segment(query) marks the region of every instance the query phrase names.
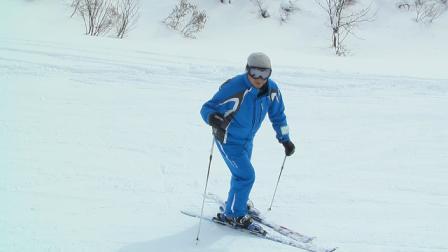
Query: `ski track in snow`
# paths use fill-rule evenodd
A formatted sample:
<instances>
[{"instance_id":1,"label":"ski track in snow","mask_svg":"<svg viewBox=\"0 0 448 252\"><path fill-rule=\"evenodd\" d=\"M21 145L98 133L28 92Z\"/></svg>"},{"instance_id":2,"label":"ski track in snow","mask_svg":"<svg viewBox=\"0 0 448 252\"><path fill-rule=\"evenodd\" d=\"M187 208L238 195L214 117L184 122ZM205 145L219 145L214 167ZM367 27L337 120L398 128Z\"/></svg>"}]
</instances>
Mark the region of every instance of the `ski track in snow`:
<instances>
[{"instance_id":1,"label":"ski track in snow","mask_svg":"<svg viewBox=\"0 0 448 252\"><path fill-rule=\"evenodd\" d=\"M179 58L161 53L146 52L140 49L121 51L105 48L73 47L63 44L32 41L0 39L0 197L3 202L0 207L0 251L235 251L242 248L251 251L298 251L291 248L243 235L209 223L203 223L201 243L194 245L198 222L179 214L182 208L199 209L211 141L209 130L198 115L200 107L226 79L242 71L244 66L237 66L196 57ZM448 213L448 150L448 122L446 111L448 104L448 79L423 79L395 76L372 76L283 67L275 70L273 77L280 85L286 102L288 119L297 148L296 155L288 159L270 218L309 235L315 235L320 245L337 246L342 251L405 252L447 251ZM282 149L267 121L256 138L253 162L258 172L252 198L260 209L267 209L282 158ZM216 151L208 190L225 195L228 185L228 172ZM207 203L206 214L213 214L216 210L215 205Z\"/></svg>"}]
</instances>

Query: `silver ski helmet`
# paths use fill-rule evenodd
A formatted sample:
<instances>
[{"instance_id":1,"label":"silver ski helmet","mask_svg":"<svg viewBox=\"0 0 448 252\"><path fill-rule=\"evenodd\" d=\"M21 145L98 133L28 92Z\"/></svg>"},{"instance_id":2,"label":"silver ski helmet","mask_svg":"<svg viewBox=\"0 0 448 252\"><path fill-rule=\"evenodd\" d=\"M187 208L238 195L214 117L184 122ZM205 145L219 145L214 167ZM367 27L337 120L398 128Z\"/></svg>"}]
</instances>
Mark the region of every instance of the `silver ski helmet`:
<instances>
[{"instance_id":1,"label":"silver ski helmet","mask_svg":"<svg viewBox=\"0 0 448 252\"><path fill-rule=\"evenodd\" d=\"M247 66L250 67L262 68L266 69L271 68L271 62L269 57L265 54L261 52L255 52L251 54L250 54L247 60Z\"/></svg>"},{"instance_id":2,"label":"silver ski helmet","mask_svg":"<svg viewBox=\"0 0 448 252\"><path fill-rule=\"evenodd\" d=\"M247 61L246 70L247 72L252 78L257 79L262 78L260 79L266 80L271 76L272 72L271 66L271 62L268 56L265 54L261 52L256 52L251 54L250 54Z\"/></svg>"}]
</instances>

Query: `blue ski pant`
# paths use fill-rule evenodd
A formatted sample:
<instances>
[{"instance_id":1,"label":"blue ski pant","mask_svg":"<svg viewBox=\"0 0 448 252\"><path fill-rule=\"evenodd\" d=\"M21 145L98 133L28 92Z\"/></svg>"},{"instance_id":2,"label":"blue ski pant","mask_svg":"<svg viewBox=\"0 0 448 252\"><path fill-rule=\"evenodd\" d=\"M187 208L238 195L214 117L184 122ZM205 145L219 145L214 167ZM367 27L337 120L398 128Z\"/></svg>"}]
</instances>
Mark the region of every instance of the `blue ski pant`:
<instances>
[{"instance_id":1,"label":"blue ski pant","mask_svg":"<svg viewBox=\"0 0 448 252\"><path fill-rule=\"evenodd\" d=\"M219 141L215 141L231 173L230 189L226 203L225 215L229 217L239 217L247 214L247 202L253 185L255 180L255 171L250 161L252 152L252 142L246 143L245 145L221 144Z\"/></svg>"}]
</instances>

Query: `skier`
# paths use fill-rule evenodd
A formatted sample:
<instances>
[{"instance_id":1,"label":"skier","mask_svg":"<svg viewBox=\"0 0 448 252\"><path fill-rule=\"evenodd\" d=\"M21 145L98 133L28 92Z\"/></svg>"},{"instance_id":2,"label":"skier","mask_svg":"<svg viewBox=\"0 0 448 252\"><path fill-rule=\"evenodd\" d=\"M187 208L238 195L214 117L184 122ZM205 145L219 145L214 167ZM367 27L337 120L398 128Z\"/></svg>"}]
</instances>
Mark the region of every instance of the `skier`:
<instances>
[{"instance_id":1,"label":"skier","mask_svg":"<svg viewBox=\"0 0 448 252\"><path fill-rule=\"evenodd\" d=\"M216 144L223 158L231 172L231 182L224 213L218 213L216 218L220 221L251 230L257 231L260 227L252 219L248 212L248 198L255 179L255 171L250 161L252 152L253 140L255 135L266 115L268 114L279 142L283 144L287 156L293 155L295 148L289 137L289 130L284 110L284 103L278 86L270 77L272 72L271 63L269 57L263 53L257 52L248 56L245 73L236 76L224 83L213 97L203 105L200 112L203 120L211 126Z\"/></svg>"}]
</instances>

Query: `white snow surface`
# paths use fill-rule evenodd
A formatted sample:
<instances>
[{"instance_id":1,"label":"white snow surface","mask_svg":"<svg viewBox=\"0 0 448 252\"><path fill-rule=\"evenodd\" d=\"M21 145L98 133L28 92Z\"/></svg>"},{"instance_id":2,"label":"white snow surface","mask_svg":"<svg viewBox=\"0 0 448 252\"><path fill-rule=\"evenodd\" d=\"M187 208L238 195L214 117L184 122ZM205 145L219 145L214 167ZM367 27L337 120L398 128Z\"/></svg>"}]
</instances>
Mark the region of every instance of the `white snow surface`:
<instances>
[{"instance_id":1,"label":"white snow surface","mask_svg":"<svg viewBox=\"0 0 448 252\"><path fill-rule=\"evenodd\" d=\"M82 20L71 18L67 2L51 0L32 1L2 0L0 4L0 245L0 251L117 251L122 252L171 251L299 251L298 249L256 238L210 223L203 222L199 244L195 243L198 220L179 214L182 209L200 211L212 139L209 127L200 119L199 110L225 80L243 71L247 55L254 50L270 54L274 67L272 78L278 82L283 93L292 139L297 147L296 154L287 159L272 211L265 213L271 220L317 238L315 243L348 252L427 252L448 251L448 116L448 72L446 68L448 32L448 14L429 26L412 22L412 14L396 11L393 1L373 0L378 11L376 20L360 27L358 34L362 39L350 39L351 55L337 58L328 47L325 13L312 1L298 1L300 11L292 16L289 24L280 24L277 11L281 1L268 1L272 18L264 21L257 17L252 2L235 0L231 5L222 5L217 1L197 1L209 13L209 24L196 40L187 40L167 29L161 22L177 1L142 1L142 15L138 25L125 40L103 37L95 38L84 36ZM283 158L283 150L267 119L255 138L253 159L257 177L251 196L257 207L265 212L269 205ZM208 190L225 197L229 184L229 172L216 149L213 158ZM205 213L210 216L217 211L216 205L206 202Z\"/></svg>"}]
</instances>

